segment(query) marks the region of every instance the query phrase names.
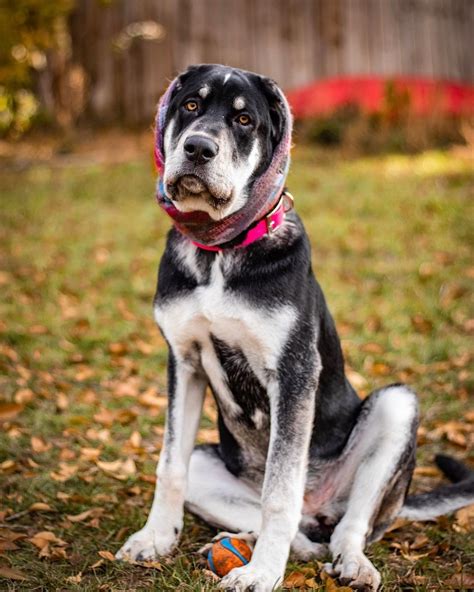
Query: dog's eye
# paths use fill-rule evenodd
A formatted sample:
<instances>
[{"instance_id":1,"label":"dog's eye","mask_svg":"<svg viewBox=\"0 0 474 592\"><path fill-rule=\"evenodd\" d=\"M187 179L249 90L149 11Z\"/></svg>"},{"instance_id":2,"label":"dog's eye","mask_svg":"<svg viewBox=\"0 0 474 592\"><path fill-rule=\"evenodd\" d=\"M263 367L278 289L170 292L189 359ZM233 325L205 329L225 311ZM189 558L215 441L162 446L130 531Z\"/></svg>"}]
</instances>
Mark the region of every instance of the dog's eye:
<instances>
[{"instance_id":1,"label":"dog's eye","mask_svg":"<svg viewBox=\"0 0 474 592\"><path fill-rule=\"evenodd\" d=\"M188 101L184 104L184 108L188 111L193 112L197 110L198 108L198 103L195 101L192 100Z\"/></svg>"},{"instance_id":2,"label":"dog's eye","mask_svg":"<svg viewBox=\"0 0 474 592\"><path fill-rule=\"evenodd\" d=\"M250 124L251 122L251 120L249 116L245 114L242 114L237 117L237 122L241 125L245 126Z\"/></svg>"}]
</instances>

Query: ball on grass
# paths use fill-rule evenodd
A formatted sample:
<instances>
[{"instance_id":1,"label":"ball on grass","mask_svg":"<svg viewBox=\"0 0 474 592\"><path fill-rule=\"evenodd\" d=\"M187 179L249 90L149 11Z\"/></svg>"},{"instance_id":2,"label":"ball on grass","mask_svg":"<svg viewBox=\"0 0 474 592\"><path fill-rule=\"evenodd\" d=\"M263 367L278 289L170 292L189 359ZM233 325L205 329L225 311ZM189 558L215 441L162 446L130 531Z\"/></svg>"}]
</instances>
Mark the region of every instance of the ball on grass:
<instances>
[{"instance_id":1,"label":"ball on grass","mask_svg":"<svg viewBox=\"0 0 474 592\"><path fill-rule=\"evenodd\" d=\"M213 544L208 554L208 564L210 569L219 576L224 576L229 573L232 569L246 565L251 559L252 551L245 541L235 538L226 537Z\"/></svg>"}]
</instances>

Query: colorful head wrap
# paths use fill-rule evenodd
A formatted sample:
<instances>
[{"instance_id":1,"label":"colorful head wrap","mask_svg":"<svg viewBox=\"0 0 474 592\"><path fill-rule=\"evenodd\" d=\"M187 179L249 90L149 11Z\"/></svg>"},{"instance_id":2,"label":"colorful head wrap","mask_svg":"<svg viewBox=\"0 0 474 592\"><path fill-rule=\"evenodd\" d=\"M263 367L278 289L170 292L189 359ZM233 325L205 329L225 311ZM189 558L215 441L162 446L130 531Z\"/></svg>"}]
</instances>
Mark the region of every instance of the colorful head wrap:
<instances>
[{"instance_id":1,"label":"colorful head wrap","mask_svg":"<svg viewBox=\"0 0 474 592\"><path fill-rule=\"evenodd\" d=\"M211 218L207 212L200 211L190 212L182 212L177 209L165 193L163 181L165 169L165 160L163 147L166 115L173 92L178 82L176 77L171 83L159 102L156 120L154 156L159 175L157 187L157 202L172 219L177 229L196 243L206 246L216 246L232 241L246 230L255 222L264 217L277 203L283 191L290 163L290 154L292 127L292 117L288 103L282 92L275 86L275 92L281 94L279 98L283 111L284 127L281 139L275 148L271 162L267 169L254 181L245 204L237 211L217 221Z\"/></svg>"}]
</instances>

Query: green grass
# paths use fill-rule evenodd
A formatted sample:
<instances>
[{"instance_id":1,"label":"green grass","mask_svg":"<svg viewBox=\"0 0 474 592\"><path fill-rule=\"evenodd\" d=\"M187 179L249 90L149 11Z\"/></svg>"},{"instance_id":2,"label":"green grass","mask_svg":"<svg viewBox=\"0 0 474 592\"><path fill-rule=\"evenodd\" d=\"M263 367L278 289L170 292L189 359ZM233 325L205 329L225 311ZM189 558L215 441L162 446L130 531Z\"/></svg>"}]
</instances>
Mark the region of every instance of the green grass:
<instances>
[{"instance_id":1,"label":"green grass","mask_svg":"<svg viewBox=\"0 0 474 592\"><path fill-rule=\"evenodd\" d=\"M161 561L161 570L107 561L93 567L100 560L99 551L116 551L125 538L143 524L153 491L152 479L162 435L166 350L153 321L151 307L158 264L168 222L153 201L153 174L148 159L117 165L34 166L23 173L1 172L1 230L0 390L5 402L20 402L25 408L3 424L0 440L0 565L23 571L27 580L0 579L0 588L9 590L212 591L195 551L212 537L213 530L187 515L182 544L174 557ZM399 380L407 382L420 393L423 429L418 462L430 466L434 452L443 451L465 458L468 451L458 435L469 437L468 410L470 336L469 299L474 273L471 256L474 185L471 164L447 153L433 152L414 157L392 156L345 161L337 154L300 146L295 152L289 185L312 240L314 268L339 327L350 375L364 394L383 384ZM369 555L382 571L386 591L450 589L446 582L456 571L472 569L473 546L452 517L436 524L403 526L369 549ZM133 458L137 470L119 481L96 465L93 448L101 461ZM27 540L39 531L51 531L67 543L62 553L53 544L41 559L38 548ZM213 438L213 407L208 403L200 439ZM2 551L1 540L7 529L26 536L15 542L16 549ZM461 421L450 440L432 430L450 420ZM400 552L420 534L429 538L422 550ZM92 508L104 509L76 523L67 518ZM438 479L416 476L414 488L432 486ZM55 480L59 462L71 473L65 481ZM49 449L33 451L31 437L40 437ZM30 510L37 501L50 505L51 511ZM143 392L160 397L150 402L143 398ZM76 584L68 578L80 574L82 579ZM289 570L302 568L291 562Z\"/></svg>"}]
</instances>

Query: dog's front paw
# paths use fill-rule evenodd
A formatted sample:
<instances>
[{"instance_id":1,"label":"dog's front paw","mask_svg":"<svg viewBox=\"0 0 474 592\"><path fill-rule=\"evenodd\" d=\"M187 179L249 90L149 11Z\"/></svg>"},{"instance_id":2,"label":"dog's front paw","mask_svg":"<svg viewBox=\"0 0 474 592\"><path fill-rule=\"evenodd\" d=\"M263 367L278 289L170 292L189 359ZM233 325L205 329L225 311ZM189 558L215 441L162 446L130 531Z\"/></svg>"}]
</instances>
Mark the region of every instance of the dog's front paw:
<instances>
[{"instance_id":1,"label":"dog's front paw","mask_svg":"<svg viewBox=\"0 0 474 592\"><path fill-rule=\"evenodd\" d=\"M174 548L178 541L178 533L173 530L169 533L165 533L161 530L146 526L129 537L129 538L116 554L116 559L127 561L150 561L155 560L161 556L169 554Z\"/></svg>"},{"instance_id":2,"label":"dog's front paw","mask_svg":"<svg viewBox=\"0 0 474 592\"><path fill-rule=\"evenodd\" d=\"M251 563L244 566L234 569L220 581L219 588L230 592L272 592L281 583L282 577L278 575L272 574L267 570L261 570L251 565Z\"/></svg>"},{"instance_id":3,"label":"dog's front paw","mask_svg":"<svg viewBox=\"0 0 474 592\"><path fill-rule=\"evenodd\" d=\"M349 552L339 556L334 563L325 565L325 570L329 575L337 577L342 584L348 585L354 589L369 592L377 592L381 582L381 577L378 571L366 556L362 553Z\"/></svg>"}]
</instances>

